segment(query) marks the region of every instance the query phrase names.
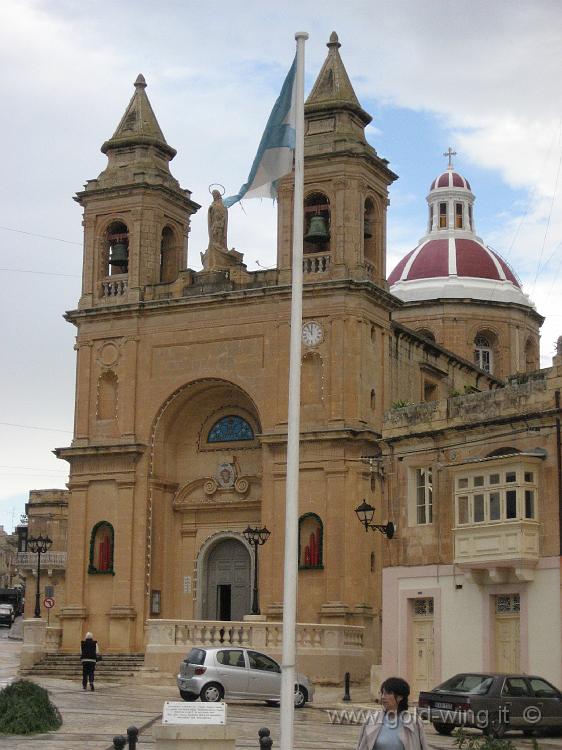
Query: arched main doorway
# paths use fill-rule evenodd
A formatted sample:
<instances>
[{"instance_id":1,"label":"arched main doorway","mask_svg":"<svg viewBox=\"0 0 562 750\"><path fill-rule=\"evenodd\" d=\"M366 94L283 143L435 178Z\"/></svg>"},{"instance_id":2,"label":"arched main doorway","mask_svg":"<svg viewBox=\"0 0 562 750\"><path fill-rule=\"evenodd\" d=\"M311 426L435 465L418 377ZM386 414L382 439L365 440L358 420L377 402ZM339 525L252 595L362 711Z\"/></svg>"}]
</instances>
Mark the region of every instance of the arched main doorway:
<instances>
[{"instance_id":1,"label":"arched main doorway","mask_svg":"<svg viewBox=\"0 0 562 750\"><path fill-rule=\"evenodd\" d=\"M228 621L232 620L237 621L242 620L243 616L250 612L251 562L249 552L242 542L232 538L228 538L216 543L208 553L206 567L203 619Z\"/></svg>"}]
</instances>

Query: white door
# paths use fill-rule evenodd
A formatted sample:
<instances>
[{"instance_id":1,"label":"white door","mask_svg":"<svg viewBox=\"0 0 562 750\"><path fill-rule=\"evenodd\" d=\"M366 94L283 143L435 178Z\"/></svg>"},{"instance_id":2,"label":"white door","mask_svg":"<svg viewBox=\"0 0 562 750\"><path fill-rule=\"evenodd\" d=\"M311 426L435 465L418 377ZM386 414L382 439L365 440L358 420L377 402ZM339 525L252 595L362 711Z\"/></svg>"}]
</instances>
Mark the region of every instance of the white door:
<instances>
[{"instance_id":1,"label":"white door","mask_svg":"<svg viewBox=\"0 0 562 750\"><path fill-rule=\"evenodd\" d=\"M434 631L433 608L433 598L414 599L413 606L411 645L412 653L412 701L417 702L419 692L433 689Z\"/></svg>"},{"instance_id":2,"label":"white door","mask_svg":"<svg viewBox=\"0 0 562 750\"><path fill-rule=\"evenodd\" d=\"M516 673L520 671L520 603L518 594L495 596L495 670L499 672Z\"/></svg>"}]
</instances>

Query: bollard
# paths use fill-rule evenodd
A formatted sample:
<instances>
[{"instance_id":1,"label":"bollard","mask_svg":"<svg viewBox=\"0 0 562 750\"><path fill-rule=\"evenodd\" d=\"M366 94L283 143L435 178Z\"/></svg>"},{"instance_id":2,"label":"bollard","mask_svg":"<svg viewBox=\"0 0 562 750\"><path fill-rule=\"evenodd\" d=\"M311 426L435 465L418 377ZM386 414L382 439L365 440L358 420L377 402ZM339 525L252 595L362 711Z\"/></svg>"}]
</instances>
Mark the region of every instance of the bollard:
<instances>
[{"instance_id":1,"label":"bollard","mask_svg":"<svg viewBox=\"0 0 562 750\"><path fill-rule=\"evenodd\" d=\"M266 727L262 727L258 732L259 738L259 742L260 750L271 750L272 745L273 741L270 735L270 730Z\"/></svg>"},{"instance_id":2,"label":"bollard","mask_svg":"<svg viewBox=\"0 0 562 750\"><path fill-rule=\"evenodd\" d=\"M346 672L344 676L344 691L343 702L347 702L351 701L350 692L349 693L350 687L350 673Z\"/></svg>"},{"instance_id":3,"label":"bollard","mask_svg":"<svg viewBox=\"0 0 562 750\"><path fill-rule=\"evenodd\" d=\"M114 750L122 750L124 749L127 743L127 739L122 735L117 736L113 737L113 746Z\"/></svg>"},{"instance_id":4,"label":"bollard","mask_svg":"<svg viewBox=\"0 0 562 750\"><path fill-rule=\"evenodd\" d=\"M139 731L136 727L132 726L127 729L127 736L128 740L129 750L136 750L138 738Z\"/></svg>"}]
</instances>

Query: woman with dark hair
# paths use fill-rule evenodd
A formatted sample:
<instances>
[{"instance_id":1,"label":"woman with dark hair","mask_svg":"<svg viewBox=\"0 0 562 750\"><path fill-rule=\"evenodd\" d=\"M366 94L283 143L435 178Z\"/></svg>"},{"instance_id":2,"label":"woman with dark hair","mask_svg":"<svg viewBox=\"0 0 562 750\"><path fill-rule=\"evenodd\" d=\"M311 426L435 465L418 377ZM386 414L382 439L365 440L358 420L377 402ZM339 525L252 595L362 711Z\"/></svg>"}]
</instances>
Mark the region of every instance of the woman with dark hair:
<instances>
[{"instance_id":1,"label":"woman with dark hair","mask_svg":"<svg viewBox=\"0 0 562 750\"><path fill-rule=\"evenodd\" d=\"M410 692L410 687L406 681L398 677L393 677L385 679L381 686L381 700L383 711L372 713L363 725L356 750L429 750L422 723L418 716L408 712L408 699Z\"/></svg>"}]
</instances>

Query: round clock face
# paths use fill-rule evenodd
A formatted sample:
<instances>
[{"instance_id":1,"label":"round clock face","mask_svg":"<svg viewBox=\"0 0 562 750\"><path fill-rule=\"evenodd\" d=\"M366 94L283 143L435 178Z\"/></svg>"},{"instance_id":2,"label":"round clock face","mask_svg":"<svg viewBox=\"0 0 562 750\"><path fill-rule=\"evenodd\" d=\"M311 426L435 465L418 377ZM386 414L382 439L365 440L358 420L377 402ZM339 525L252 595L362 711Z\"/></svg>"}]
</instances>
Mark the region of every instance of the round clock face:
<instances>
[{"instance_id":1,"label":"round clock face","mask_svg":"<svg viewBox=\"0 0 562 750\"><path fill-rule=\"evenodd\" d=\"M321 325L314 321L310 321L303 324L302 331L302 339L304 344L308 346L315 346L321 343L323 339L323 331Z\"/></svg>"}]
</instances>

